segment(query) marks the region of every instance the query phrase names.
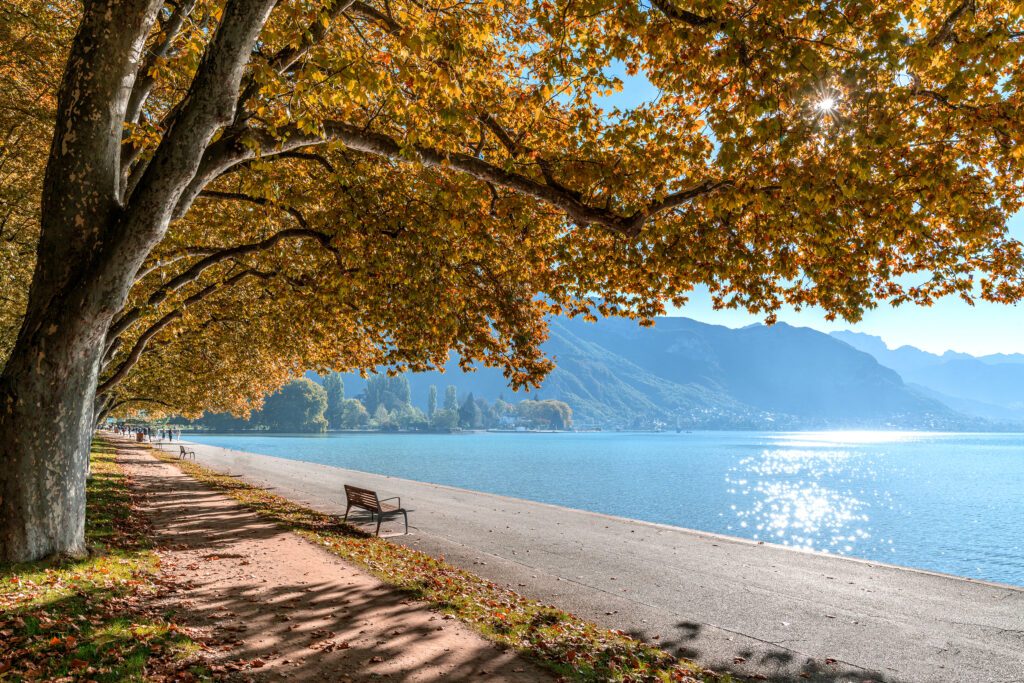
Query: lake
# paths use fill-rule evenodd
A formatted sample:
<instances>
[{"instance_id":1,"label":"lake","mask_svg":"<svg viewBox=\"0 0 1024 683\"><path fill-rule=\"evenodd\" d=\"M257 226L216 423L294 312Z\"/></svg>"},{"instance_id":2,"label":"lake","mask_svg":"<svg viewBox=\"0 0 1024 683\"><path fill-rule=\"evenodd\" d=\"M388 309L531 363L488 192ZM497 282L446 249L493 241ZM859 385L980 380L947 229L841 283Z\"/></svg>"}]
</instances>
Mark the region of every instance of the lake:
<instances>
[{"instance_id":1,"label":"lake","mask_svg":"<svg viewBox=\"0 0 1024 683\"><path fill-rule=\"evenodd\" d=\"M596 433L336 434L312 436L275 436L188 434L185 438L199 443L522 498L620 516L1017 585L1024 583L1024 435L884 432L697 432L689 433Z\"/></svg>"}]
</instances>

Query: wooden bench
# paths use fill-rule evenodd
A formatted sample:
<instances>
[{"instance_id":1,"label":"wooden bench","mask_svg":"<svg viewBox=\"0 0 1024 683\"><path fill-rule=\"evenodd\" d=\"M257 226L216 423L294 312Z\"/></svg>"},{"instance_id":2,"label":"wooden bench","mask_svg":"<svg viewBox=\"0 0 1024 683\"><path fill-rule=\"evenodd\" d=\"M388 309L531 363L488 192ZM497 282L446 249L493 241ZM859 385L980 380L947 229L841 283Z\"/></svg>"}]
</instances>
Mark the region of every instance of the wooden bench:
<instances>
[{"instance_id":1,"label":"wooden bench","mask_svg":"<svg viewBox=\"0 0 1024 683\"><path fill-rule=\"evenodd\" d=\"M395 516L399 514L403 516L405 524L405 533L408 534L408 520L406 510L401 507L401 502L399 497L388 498L381 501L375 491L352 486L344 485L347 501L347 505L344 520L346 522L350 510L354 507L365 510L371 513L371 522L377 516L377 525L375 535L379 536L380 527L384 516ZM390 504L386 501L397 500L397 505Z\"/></svg>"},{"instance_id":2,"label":"wooden bench","mask_svg":"<svg viewBox=\"0 0 1024 683\"><path fill-rule=\"evenodd\" d=\"M184 459L187 457L191 457L193 460L197 457L193 449L188 449L183 445L179 445L179 459Z\"/></svg>"}]
</instances>

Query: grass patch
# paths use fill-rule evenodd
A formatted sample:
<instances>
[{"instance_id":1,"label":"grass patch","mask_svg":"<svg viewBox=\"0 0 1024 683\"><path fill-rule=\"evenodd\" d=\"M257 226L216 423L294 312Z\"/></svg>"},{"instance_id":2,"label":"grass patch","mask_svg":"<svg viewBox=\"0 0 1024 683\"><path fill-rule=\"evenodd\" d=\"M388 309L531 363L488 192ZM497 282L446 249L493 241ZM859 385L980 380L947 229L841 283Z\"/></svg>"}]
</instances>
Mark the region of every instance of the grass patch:
<instances>
[{"instance_id":1,"label":"grass patch","mask_svg":"<svg viewBox=\"0 0 1024 683\"><path fill-rule=\"evenodd\" d=\"M618 631L605 629L555 607L544 605L424 553L364 533L334 517L306 508L282 497L197 464L154 449L153 454L201 482L225 492L245 506L366 569L389 584L465 622L495 642L523 652L566 679L577 681L716 681L727 683L732 677L700 669L695 663L680 659Z\"/></svg>"},{"instance_id":2,"label":"grass patch","mask_svg":"<svg viewBox=\"0 0 1024 683\"><path fill-rule=\"evenodd\" d=\"M126 477L116 461L113 445L97 439L91 452L92 476L87 487L86 537L90 555L82 560L56 560L0 566L0 681L29 680L66 681L76 680L113 681L138 681L177 673L183 680L205 677L206 670L193 660L200 647L173 623L147 606L147 601L163 589L159 581L159 561L150 544L149 527L135 509Z\"/></svg>"}]
</instances>

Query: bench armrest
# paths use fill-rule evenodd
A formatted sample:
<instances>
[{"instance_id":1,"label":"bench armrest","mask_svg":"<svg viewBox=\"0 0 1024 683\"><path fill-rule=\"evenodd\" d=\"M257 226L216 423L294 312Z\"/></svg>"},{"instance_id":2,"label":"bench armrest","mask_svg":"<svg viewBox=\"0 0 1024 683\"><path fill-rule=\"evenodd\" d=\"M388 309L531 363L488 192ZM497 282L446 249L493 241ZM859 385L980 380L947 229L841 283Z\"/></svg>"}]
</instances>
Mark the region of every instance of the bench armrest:
<instances>
[{"instance_id":1,"label":"bench armrest","mask_svg":"<svg viewBox=\"0 0 1024 683\"><path fill-rule=\"evenodd\" d=\"M385 499L381 499L379 502L383 503L391 500L395 500L398 501L398 507L401 507L401 504L400 497L396 496L396 497L387 498Z\"/></svg>"}]
</instances>

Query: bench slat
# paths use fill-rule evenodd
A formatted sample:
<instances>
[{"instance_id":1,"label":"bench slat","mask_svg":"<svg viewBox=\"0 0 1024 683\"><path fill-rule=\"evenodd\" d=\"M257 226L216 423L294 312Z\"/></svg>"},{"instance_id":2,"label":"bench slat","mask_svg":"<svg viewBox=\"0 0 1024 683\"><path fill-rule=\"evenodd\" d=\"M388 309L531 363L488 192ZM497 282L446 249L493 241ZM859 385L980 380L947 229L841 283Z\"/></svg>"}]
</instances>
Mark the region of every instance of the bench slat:
<instances>
[{"instance_id":1,"label":"bench slat","mask_svg":"<svg viewBox=\"0 0 1024 683\"><path fill-rule=\"evenodd\" d=\"M349 504L375 512L380 512L382 508L376 492L347 485L345 485L346 497Z\"/></svg>"}]
</instances>

